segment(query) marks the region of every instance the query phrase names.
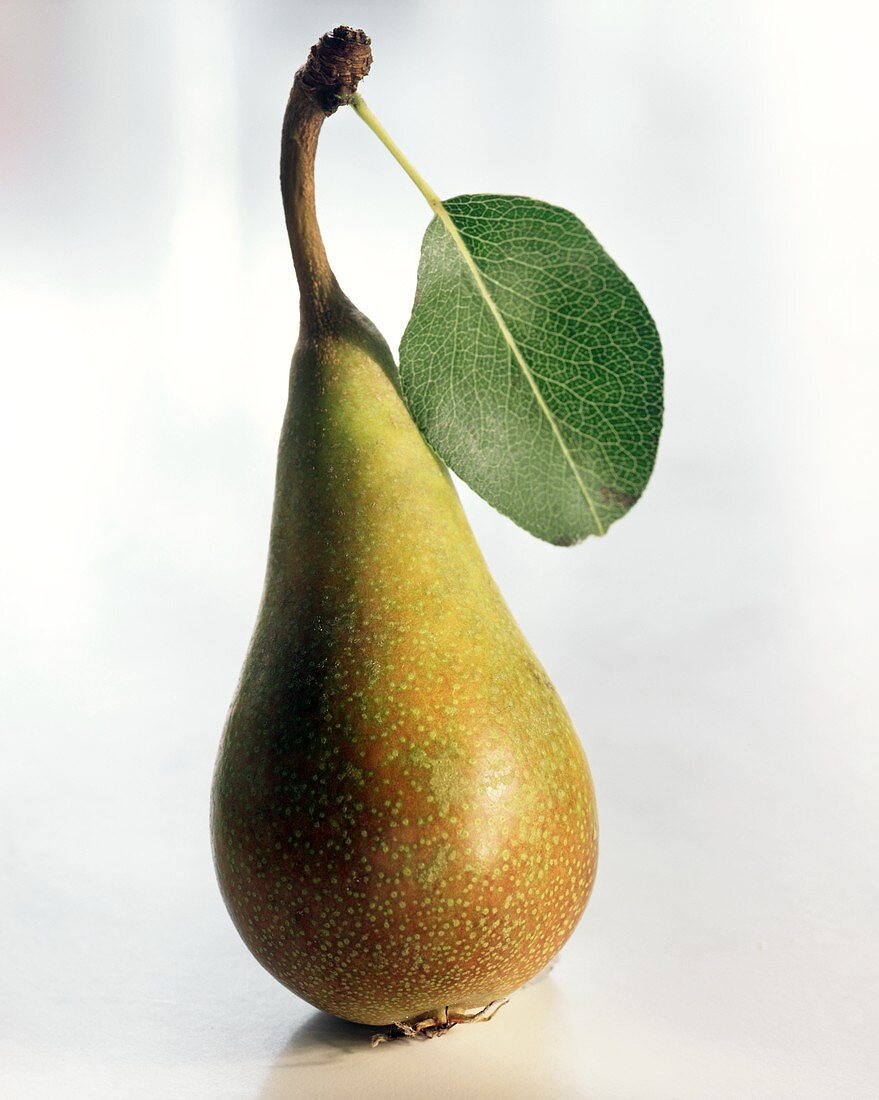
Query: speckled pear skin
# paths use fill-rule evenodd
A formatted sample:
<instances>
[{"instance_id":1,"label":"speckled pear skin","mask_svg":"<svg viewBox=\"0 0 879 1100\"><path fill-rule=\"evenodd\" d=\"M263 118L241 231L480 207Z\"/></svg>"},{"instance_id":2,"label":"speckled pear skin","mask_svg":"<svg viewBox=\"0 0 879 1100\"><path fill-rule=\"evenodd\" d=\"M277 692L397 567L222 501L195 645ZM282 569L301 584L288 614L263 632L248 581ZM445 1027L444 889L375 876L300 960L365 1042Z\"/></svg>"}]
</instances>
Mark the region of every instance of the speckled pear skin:
<instances>
[{"instance_id":1,"label":"speckled pear skin","mask_svg":"<svg viewBox=\"0 0 879 1100\"><path fill-rule=\"evenodd\" d=\"M513 991L539 972L566 941L585 908L596 872L597 830L593 788L584 754L564 707L501 597L471 532L450 478L419 433L396 389L396 368L387 346L369 322L340 295L332 324L319 334L302 333L294 356L287 412L282 432L267 577L256 627L223 736L213 786L212 831L217 873L228 909L247 947L279 981L315 1006L351 1021L380 1025L436 1013L444 1006L478 1007Z\"/></svg>"}]
</instances>

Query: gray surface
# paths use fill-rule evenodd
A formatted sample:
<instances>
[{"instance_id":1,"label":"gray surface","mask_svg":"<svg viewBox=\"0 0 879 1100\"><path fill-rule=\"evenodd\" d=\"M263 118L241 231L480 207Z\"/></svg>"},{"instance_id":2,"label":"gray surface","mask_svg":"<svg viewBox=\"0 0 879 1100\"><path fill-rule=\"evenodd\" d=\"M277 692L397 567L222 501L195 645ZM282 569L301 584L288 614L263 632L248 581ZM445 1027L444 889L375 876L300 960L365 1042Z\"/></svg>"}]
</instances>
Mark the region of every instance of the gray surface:
<instances>
[{"instance_id":1,"label":"gray surface","mask_svg":"<svg viewBox=\"0 0 879 1100\"><path fill-rule=\"evenodd\" d=\"M0 360L3 364L2 729L0 799L0 1093L12 1100L63 1098L497 1097L610 1098L874 1097L877 1093L876 609L875 254L874 6L867 4L576 3L479 5L351 3L326 16L305 4L4 4L0 8L3 202L0 206ZM276 184L277 133L289 79L308 45L335 18L364 24L378 56L365 98L440 194L493 189L533 195L574 209L641 288L665 339L669 414L655 477L642 503L605 538L568 551L540 545L468 495L464 499L498 581L581 729L596 779L603 834L598 886L588 913L549 979L517 996L490 1026L459 1029L439 1043L368 1050L363 1032L315 1014L256 967L237 940L215 890L207 845L207 787L220 728L255 614L266 546L274 454L297 309ZM427 207L351 113L332 119L322 144L319 186L328 247L345 288L395 344L405 324ZM492 19L510 20L511 36L490 33Z\"/></svg>"}]
</instances>

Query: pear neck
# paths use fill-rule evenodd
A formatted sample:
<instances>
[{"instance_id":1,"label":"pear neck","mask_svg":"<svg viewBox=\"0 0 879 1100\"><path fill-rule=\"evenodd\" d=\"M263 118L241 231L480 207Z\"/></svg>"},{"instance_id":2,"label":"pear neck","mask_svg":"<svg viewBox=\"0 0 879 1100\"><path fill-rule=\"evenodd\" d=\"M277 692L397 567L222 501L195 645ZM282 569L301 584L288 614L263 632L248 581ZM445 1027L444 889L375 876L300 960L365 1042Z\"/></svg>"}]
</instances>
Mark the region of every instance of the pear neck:
<instances>
[{"instance_id":1,"label":"pear neck","mask_svg":"<svg viewBox=\"0 0 879 1100\"><path fill-rule=\"evenodd\" d=\"M319 134L327 113L303 85L298 73L288 100L282 130L281 161L281 188L289 241L300 292L300 311L302 328L318 333L328 328L339 305L345 299L329 264L316 216L314 166Z\"/></svg>"}]
</instances>

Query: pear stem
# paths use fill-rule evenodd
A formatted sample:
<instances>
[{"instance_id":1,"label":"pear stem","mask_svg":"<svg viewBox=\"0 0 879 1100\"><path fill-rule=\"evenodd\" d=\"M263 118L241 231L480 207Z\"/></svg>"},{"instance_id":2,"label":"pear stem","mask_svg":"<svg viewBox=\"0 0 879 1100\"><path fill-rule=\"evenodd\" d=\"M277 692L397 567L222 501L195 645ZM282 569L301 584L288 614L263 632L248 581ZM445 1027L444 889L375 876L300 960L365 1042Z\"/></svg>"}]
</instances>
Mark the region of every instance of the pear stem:
<instances>
[{"instance_id":1,"label":"pear stem","mask_svg":"<svg viewBox=\"0 0 879 1100\"><path fill-rule=\"evenodd\" d=\"M281 189L290 246L300 292L301 325L305 328L321 327L327 316L330 305L342 293L329 263L316 216L314 166L319 133L326 115L305 88L298 73L289 96L282 129L281 160Z\"/></svg>"},{"instance_id":2,"label":"pear stem","mask_svg":"<svg viewBox=\"0 0 879 1100\"><path fill-rule=\"evenodd\" d=\"M304 65L296 74L283 121L281 151L281 188L290 245L300 290L300 309L303 328L313 331L325 329L331 325L340 304L347 302L329 265L317 220L315 202L314 164L319 134L323 121L355 92L358 82L368 74L372 59L370 40L362 30L341 25L321 37L311 49Z\"/></svg>"}]
</instances>

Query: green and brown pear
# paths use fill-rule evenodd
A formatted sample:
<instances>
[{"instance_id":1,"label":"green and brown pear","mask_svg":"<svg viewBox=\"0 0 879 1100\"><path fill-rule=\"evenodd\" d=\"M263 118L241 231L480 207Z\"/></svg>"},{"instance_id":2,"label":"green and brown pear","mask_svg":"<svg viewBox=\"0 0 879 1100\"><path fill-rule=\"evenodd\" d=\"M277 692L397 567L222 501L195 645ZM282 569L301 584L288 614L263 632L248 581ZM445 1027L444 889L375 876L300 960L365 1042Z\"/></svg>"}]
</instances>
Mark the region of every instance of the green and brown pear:
<instances>
[{"instance_id":1,"label":"green and brown pear","mask_svg":"<svg viewBox=\"0 0 879 1100\"><path fill-rule=\"evenodd\" d=\"M593 789L581 745L558 695L514 621L486 567L447 471L425 442L400 397L394 360L382 337L342 293L329 267L315 219L313 165L320 125L369 68L369 39L341 27L318 43L293 85L282 134L282 186L292 251L300 286L301 321L278 457L276 492L265 587L252 640L223 735L213 786L212 829L217 874L230 914L250 951L280 982L314 1005L345 1019L377 1025L443 1015L445 1007L478 1008L510 993L538 973L566 941L586 906L596 870L597 832Z\"/></svg>"}]
</instances>

